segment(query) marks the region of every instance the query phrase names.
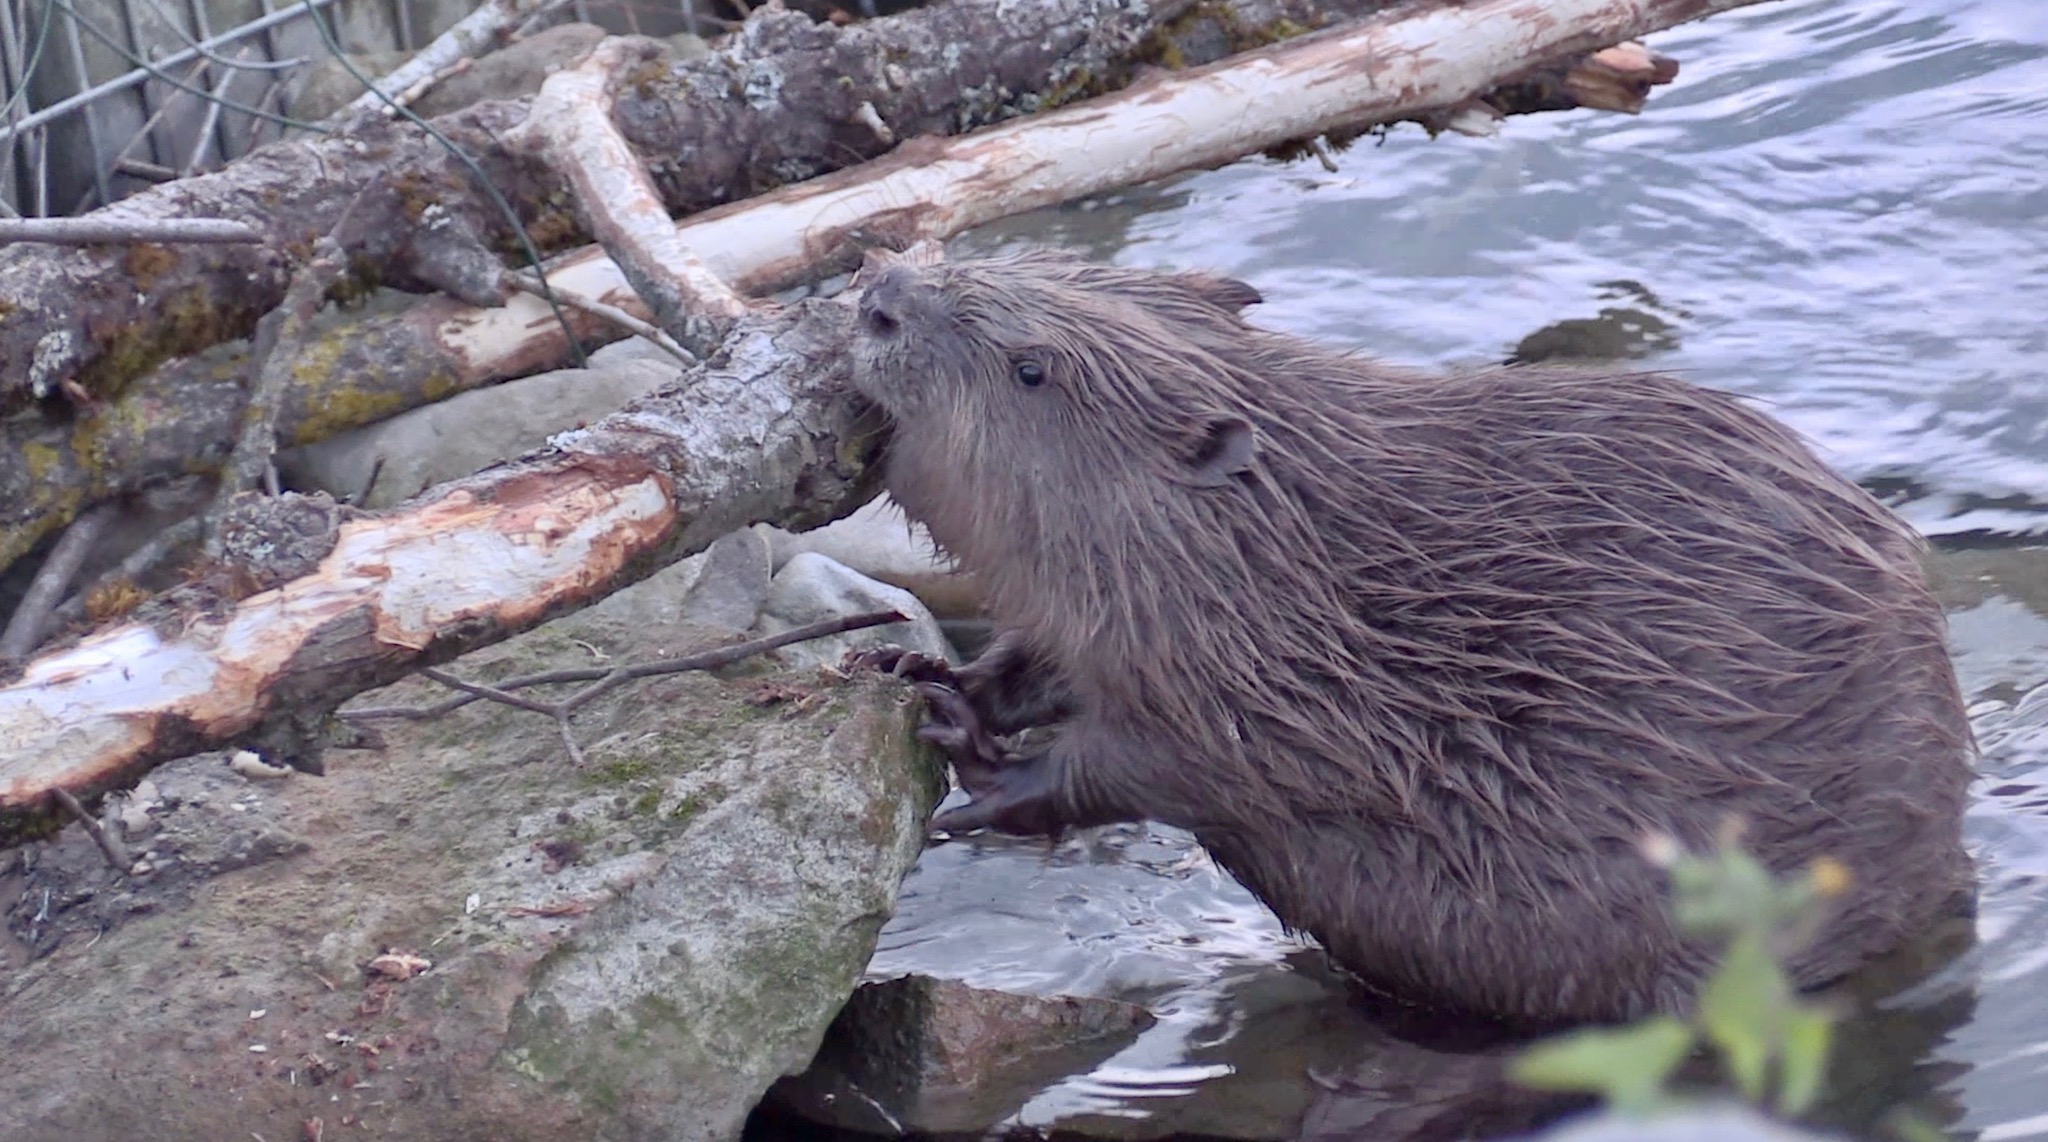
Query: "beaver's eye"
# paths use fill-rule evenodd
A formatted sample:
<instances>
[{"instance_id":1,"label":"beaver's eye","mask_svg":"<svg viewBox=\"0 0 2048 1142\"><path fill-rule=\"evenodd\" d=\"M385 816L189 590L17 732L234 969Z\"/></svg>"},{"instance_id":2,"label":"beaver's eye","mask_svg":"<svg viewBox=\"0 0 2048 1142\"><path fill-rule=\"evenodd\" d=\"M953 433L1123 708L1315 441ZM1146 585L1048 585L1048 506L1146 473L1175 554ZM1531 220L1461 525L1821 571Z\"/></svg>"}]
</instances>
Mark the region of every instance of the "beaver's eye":
<instances>
[{"instance_id":1,"label":"beaver's eye","mask_svg":"<svg viewBox=\"0 0 2048 1142\"><path fill-rule=\"evenodd\" d=\"M1015 363L1015 378L1023 385L1027 387L1037 387L1045 382L1046 377L1044 369L1036 361L1025 360Z\"/></svg>"}]
</instances>

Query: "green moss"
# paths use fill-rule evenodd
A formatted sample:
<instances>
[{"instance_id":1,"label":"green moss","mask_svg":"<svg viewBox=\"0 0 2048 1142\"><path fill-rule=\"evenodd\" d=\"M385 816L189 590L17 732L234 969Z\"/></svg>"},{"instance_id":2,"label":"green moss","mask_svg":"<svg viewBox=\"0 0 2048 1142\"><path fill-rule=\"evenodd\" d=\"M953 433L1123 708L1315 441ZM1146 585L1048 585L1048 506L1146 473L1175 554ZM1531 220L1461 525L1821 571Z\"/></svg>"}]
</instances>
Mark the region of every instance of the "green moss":
<instances>
[{"instance_id":1,"label":"green moss","mask_svg":"<svg viewBox=\"0 0 2048 1142\"><path fill-rule=\"evenodd\" d=\"M249 333L259 314L251 309L223 305L203 287L190 286L158 301L149 320L120 323L96 323L88 327L88 336L100 347L96 356L79 370L77 381L92 393L110 399L119 395L126 385L173 356L192 353Z\"/></svg>"},{"instance_id":2,"label":"green moss","mask_svg":"<svg viewBox=\"0 0 2048 1142\"><path fill-rule=\"evenodd\" d=\"M667 819L674 824L686 825L704 812L720 803L730 795L730 791L721 784L713 782L683 797L667 814Z\"/></svg>"},{"instance_id":3,"label":"green moss","mask_svg":"<svg viewBox=\"0 0 2048 1142\"><path fill-rule=\"evenodd\" d=\"M1180 45L1198 34L1207 24L1220 27L1231 54L1254 50L1303 35L1316 29L1284 17L1262 24L1242 23L1228 3L1204 2L1195 5L1179 18L1165 22L1134 50L1133 56L1140 62L1175 70L1191 66Z\"/></svg>"},{"instance_id":4,"label":"green moss","mask_svg":"<svg viewBox=\"0 0 2048 1142\"><path fill-rule=\"evenodd\" d=\"M139 292L146 293L153 289L158 278L176 268L179 258L170 248L153 243L137 243L129 247L123 258L123 264L130 281Z\"/></svg>"},{"instance_id":5,"label":"green moss","mask_svg":"<svg viewBox=\"0 0 2048 1142\"><path fill-rule=\"evenodd\" d=\"M292 438L295 444L312 443L353 428L381 420L404 410L413 403L406 394L372 384L332 384L331 379L340 373L343 356L351 348L346 330L318 338L306 345L293 365L294 379L300 391L306 395L306 411ZM453 377L437 370L420 385L421 393L428 401L437 400L458 388Z\"/></svg>"},{"instance_id":6,"label":"green moss","mask_svg":"<svg viewBox=\"0 0 2048 1142\"><path fill-rule=\"evenodd\" d=\"M62 452L51 445L31 441L23 446L23 456L29 477L38 484L47 483L62 465Z\"/></svg>"},{"instance_id":7,"label":"green moss","mask_svg":"<svg viewBox=\"0 0 2048 1142\"><path fill-rule=\"evenodd\" d=\"M587 773L585 779L592 784L611 786L622 785L657 775L657 770L653 760L643 757L613 761L599 766Z\"/></svg>"}]
</instances>

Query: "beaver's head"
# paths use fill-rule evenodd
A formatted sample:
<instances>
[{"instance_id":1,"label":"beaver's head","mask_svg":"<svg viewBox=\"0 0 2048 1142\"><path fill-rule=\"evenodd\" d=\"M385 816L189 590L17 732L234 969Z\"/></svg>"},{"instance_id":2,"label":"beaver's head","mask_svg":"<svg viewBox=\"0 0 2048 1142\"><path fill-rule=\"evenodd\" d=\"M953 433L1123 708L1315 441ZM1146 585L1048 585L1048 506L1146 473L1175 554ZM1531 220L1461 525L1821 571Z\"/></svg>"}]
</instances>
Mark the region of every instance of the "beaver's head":
<instances>
[{"instance_id":1,"label":"beaver's head","mask_svg":"<svg viewBox=\"0 0 2048 1142\"><path fill-rule=\"evenodd\" d=\"M1256 440L1244 410L1241 375L1234 375L1225 357L1250 331L1238 312L1261 297L1245 283L1203 273L1169 273L1099 265L1058 253L1039 251L957 262L871 254L861 272L853 371L856 387L889 414L899 430L950 450L964 477L979 463L1031 469L1056 450L1069 474L1126 471L1197 486L1228 481L1252 463Z\"/></svg>"}]
</instances>

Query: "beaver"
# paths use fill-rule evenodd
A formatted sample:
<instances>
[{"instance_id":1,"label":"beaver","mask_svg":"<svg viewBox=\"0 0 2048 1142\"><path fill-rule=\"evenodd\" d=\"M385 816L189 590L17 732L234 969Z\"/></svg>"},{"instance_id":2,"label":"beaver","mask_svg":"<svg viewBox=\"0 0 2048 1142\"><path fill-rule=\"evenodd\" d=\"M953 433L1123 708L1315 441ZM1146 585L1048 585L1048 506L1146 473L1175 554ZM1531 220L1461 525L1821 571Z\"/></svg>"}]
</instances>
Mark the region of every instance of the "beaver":
<instances>
[{"instance_id":1,"label":"beaver","mask_svg":"<svg viewBox=\"0 0 2048 1142\"><path fill-rule=\"evenodd\" d=\"M958 675L919 687L934 703L925 735L947 747L969 802L934 818L936 829L1032 835L1147 818L1189 830L1223 868L1373 990L1423 1008L1536 1024L1612 1021L1685 1008L1714 955L1676 930L1646 835L1709 848L1729 814L1744 822L1746 847L1779 873L1831 856L1852 876L1821 932L1788 966L1803 986L1836 980L1967 896L1974 882L1960 827L1976 751L1916 533L1778 422L1730 395L1663 374L1527 365L1440 374L1407 370L1253 325L1242 314L1259 293L1223 275L1120 268L1040 250L952 263L871 254L859 273L851 384L892 422L882 458L884 487L983 588L1000 636ZM1012 755L994 736L1056 721L1050 745Z\"/></svg>"}]
</instances>

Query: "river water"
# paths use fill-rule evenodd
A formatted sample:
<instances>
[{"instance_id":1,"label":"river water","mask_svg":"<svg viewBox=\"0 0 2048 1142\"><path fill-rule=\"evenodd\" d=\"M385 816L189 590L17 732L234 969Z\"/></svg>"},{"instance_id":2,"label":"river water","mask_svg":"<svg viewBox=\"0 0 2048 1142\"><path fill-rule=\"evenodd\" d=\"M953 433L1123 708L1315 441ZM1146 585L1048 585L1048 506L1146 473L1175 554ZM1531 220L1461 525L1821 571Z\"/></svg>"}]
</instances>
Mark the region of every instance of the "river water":
<instances>
[{"instance_id":1,"label":"river water","mask_svg":"<svg viewBox=\"0 0 2048 1142\"><path fill-rule=\"evenodd\" d=\"M1978 949L1935 980L1847 1027L1833 1076L1836 1120L1861 1128L1903 1105L1960 1139L2048 1139L2048 4L2040 0L1793 0L1726 14L1650 40L1684 67L1640 117L1582 113L1512 118L1495 139L1429 138L1412 125L1340 155L1340 170L1256 160L1010 221L962 240L966 249L1049 242L1132 265L1217 268L1254 283L1268 299L1253 318L1406 363L1469 364L1591 340L1763 401L1933 538L1957 656L1985 756L1968 831L1983 870ZM1305 950L1183 838L1162 829L1127 827L1054 848L995 840L945 844L926 853L878 950L874 975L922 970L998 987L1145 1002L1161 1021L1105 1063L1036 1091L1014 1115L1018 1124L1089 1123L1137 1136L1269 1121L1299 1112L1306 1068L1338 1069L1355 1058L1361 1019Z\"/></svg>"}]
</instances>

